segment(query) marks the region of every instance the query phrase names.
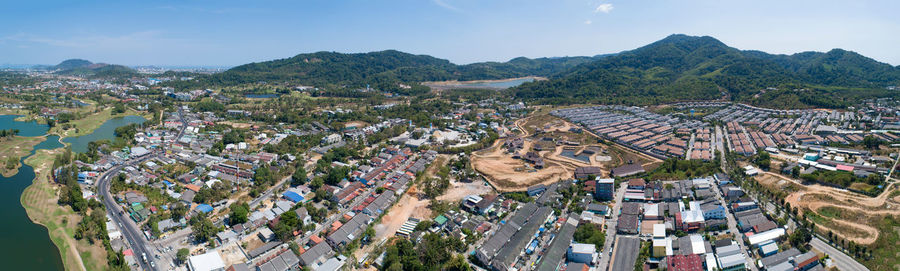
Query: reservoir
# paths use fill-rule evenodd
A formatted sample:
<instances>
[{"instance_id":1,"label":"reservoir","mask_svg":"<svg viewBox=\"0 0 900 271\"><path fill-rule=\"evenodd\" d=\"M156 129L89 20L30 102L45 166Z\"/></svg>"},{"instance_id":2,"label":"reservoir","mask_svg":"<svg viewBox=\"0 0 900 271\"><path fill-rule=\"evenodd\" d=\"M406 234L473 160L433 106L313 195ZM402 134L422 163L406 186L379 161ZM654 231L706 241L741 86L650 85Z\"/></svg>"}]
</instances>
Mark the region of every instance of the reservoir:
<instances>
[{"instance_id":1,"label":"reservoir","mask_svg":"<svg viewBox=\"0 0 900 271\"><path fill-rule=\"evenodd\" d=\"M0 215L5 219L0 225L0 245L0 262L4 263L3 270L65 270L58 249L51 241L47 229L41 225L35 224L29 219L25 210L22 206L20 200L22 192L32 183L35 177L34 168L23 163L25 159L39 149L53 149L62 147L57 136L48 136L47 140L36 145L29 155L19 159L23 164L19 169L17 174L9 178L0 176L0 202L3 206L0 210ZM21 136L31 137L44 135L50 127L34 122L19 122L12 120L19 116L3 115L0 118L0 129L19 129Z\"/></svg>"},{"instance_id":2,"label":"reservoir","mask_svg":"<svg viewBox=\"0 0 900 271\"><path fill-rule=\"evenodd\" d=\"M140 124L146 121L146 119L140 116L126 116L124 117L120 117L109 119L96 129L90 134L81 136L64 138L62 142L71 143L72 151L80 153L88 151L87 150L88 143L99 140L115 140L115 129L124 126L135 123L136 124Z\"/></svg>"},{"instance_id":3,"label":"reservoir","mask_svg":"<svg viewBox=\"0 0 900 271\"><path fill-rule=\"evenodd\" d=\"M42 136L42 135L46 134L49 129L48 125L39 124L35 121L24 122L18 121L13 120L17 118L22 116L20 115L0 115L0 129L19 129L19 134L17 135L28 137Z\"/></svg>"},{"instance_id":4,"label":"reservoir","mask_svg":"<svg viewBox=\"0 0 900 271\"><path fill-rule=\"evenodd\" d=\"M532 82L541 79L538 77L522 77L520 78L512 78L496 80L457 81L424 82L422 84L439 90L452 89L485 89L500 90L515 87L525 83Z\"/></svg>"},{"instance_id":5,"label":"reservoir","mask_svg":"<svg viewBox=\"0 0 900 271\"><path fill-rule=\"evenodd\" d=\"M521 78L509 80L483 82L465 83L459 85L460 87L471 88L483 88L500 89L504 89L518 86L524 83L528 82L532 82L536 79L528 77L530 78Z\"/></svg>"}]
</instances>

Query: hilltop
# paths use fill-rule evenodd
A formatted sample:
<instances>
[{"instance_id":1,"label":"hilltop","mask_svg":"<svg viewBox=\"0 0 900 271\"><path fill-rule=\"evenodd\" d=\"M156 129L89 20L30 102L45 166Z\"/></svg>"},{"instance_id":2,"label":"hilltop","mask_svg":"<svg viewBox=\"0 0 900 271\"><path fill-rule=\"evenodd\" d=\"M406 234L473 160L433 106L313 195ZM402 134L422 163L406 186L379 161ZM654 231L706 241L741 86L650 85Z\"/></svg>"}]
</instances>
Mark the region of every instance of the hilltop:
<instances>
[{"instance_id":1,"label":"hilltop","mask_svg":"<svg viewBox=\"0 0 900 271\"><path fill-rule=\"evenodd\" d=\"M825 53L817 52L806 52L789 55L775 55L757 51L743 51L728 46L715 38L703 36L672 35L661 40L639 48L580 65L551 77L550 80L526 84L516 89L514 93L518 98L538 99L553 103L592 102L645 104L681 100L731 99L755 103L765 103L779 107L802 106L840 107L844 105L837 97L864 95L892 95L883 87L900 83L900 69L871 59L850 51L835 49ZM781 89L765 91L768 87L775 87ZM793 89L807 89L800 92Z\"/></svg>"},{"instance_id":2,"label":"hilltop","mask_svg":"<svg viewBox=\"0 0 900 271\"><path fill-rule=\"evenodd\" d=\"M366 86L407 95L426 93L428 88L417 84L425 81L464 80L486 80L530 76L548 77L549 80L530 83L508 90L511 96L543 103L608 103L645 104L689 100L730 100L771 107L786 108L809 107L842 107L859 98L892 96L896 94L884 87L900 84L900 68L879 62L851 51L836 49L826 52L803 52L786 56L733 48L712 37L675 34L642 47L616 54L532 59L521 57L504 62L483 62L461 65L428 55L418 55L392 50L363 53L320 52L301 54L288 58L240 65L221 73L197 77L196 81L178 83L177 88L220 87L264 83L271 85L311 85L329 90L362 88ZM400 84L413 86L412 90L402 88Z\"/></svg>"},{"instance_id":3,"label":"hilltop","mask_svg":"<svg viewBox=\"0 0 900 271\"><path fill-rule=\"evenodd\" d=\"M484 62L465 65L456 65L447 60L425 55L416 55L393 50L350 54L334 52L321 52L302 54L289 58L247 64L235 67L222 73L211 75L202 79L206 83L219 86L253 83L263 81L271 83L289 82L324 87L364 87L368 85L379 89L392 90L398 88L398 83L413 83L427 81L460 80L477 80L500 79L525 76L547 76L561 72L578 65L592 61L594 57L564 57L531 59L523 57L516 58L506 62Z\"/></svg>"},{"instance_id":4,"label":"hilltop","mask_svg":"<svg viewBox=\"0 0 900 271\"><path fill-rule=\"evenodd\" d=\"M81 76L94 78L103 77L128 77L138 75L136 71L126 66L102 63L94 63L90 61L82 59L68 59L55 66L50 67L49 70L54 70L54 73L62 75Z\"/></svg>"}]
</instances>

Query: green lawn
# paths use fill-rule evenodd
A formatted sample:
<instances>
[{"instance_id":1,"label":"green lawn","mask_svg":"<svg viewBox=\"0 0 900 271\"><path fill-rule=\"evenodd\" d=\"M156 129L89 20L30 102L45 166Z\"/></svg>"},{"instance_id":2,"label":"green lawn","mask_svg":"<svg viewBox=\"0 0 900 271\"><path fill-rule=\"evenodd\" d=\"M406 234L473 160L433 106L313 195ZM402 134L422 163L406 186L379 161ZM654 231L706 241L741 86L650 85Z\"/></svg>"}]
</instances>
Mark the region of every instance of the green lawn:
<instances>
[{"instance_id":1,"label":"green lawn","mask_svg":"<svg viewBox=\"0 0 900 271\"><path fill-rule=\"evenodd\" d=\"M151 115L130 109L124 113L120 114L112 114L112 108L108 108L96 113L92 114L80 119L66 123L73 127L68 130L63 130L62 124L58 124L50 130L50 133L58 134L62 137L75 137L90 134L107 120L117 117L122 117L132 115L141 116L147 119L151 119Z\"/></svg>"}]
</instances>

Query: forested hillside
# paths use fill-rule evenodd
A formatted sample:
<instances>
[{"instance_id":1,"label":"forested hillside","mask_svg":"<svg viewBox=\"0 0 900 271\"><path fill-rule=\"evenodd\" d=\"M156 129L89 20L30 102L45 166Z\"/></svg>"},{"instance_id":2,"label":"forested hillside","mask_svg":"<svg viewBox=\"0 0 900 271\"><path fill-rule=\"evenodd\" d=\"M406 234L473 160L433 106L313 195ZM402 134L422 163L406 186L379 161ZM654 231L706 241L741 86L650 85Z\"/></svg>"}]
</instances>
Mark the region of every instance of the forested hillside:
<instances>
[{"instance_id":1,"label":"forested hillside","mask_svg":"<svg viewBox=\"0 0 900 271\"><path fill-rule=\"evenodd\" d=\"M367 85L384 90L397 90L400 83L410 84L427 81L500 79L525 76L547 76L564 71L577 65L593 61L593 57L567 57L530 59L522 57L506 62L487 62L464 65L456 65L447 60L424 55L417 55L391 50L377 52L350 54L331 52L321 52L298 55L290 58L242 65L221 73L199 78L201 82L211 85L224 86L262 82L273 83L281 83L285 82L329 88L361 88Z\"/></svg>"},{"instance_id":2,"label":"forested hillside","mask_svg":"<svg viewBox=\"0 0 900 271\"><path fill-rule=\"evenodd\" d=\"M843 107L859 98L897 95L884 87L900 84L900 68L879 62L850 51L835 49L826 53L806 52L789 55L775 55L757 51L743 51L728 46L714 38L672 35L661 40L636 49L615 54L589 57L529 58L519 57L506 62L485 62L461 65L427 55L416 55L393 50L350 54L331 52L302 54L289 58L242 65L218 74L196 76L197 80L167 83L179 89L255 85L249 89L258 89L262 85L311 85L330 91L346 91L367 86L406 95L417 95L428 91L427 87L417 84L424 81L500 79L527 76L543 76L551 79L529 83L507 91L512 96L540 103L606 103L647 104L688 100L731 100L772 107Z\"/></svg>"},{"instance_id":3,"label":"forested hillside","mask_svg":"<svg viewBox=\"0 0 900 271\"><path fill-rule=\"evenodd\" d=\"M883 87L900 83L900 69L873 60L852 52L836 49L826 53L807 52L790 55L773 55L757 51L743 51L730 47L711 37L695 37L683 35L672 35L664 39L640 48L596 60L555 75L549 80L525 84L511 91L516 97L551 103L582 103L587 102L641 104L687 100L729 99L764 105L775 105L782 107L820 106L829 107L844 106L846 97L871 96L886 96L894 94ZM774 87L780 90L763 91L769 87Z\"/></svg>"},{"instance_id":4,"label":"forested hillside","mask_svg":"<svg viewBox=\"0 0 900 271\"><path fill-rule=\"evenodd\" d=\"M101 63L92 63L91 61L80 59L69 59L49 68L55 71L56 74L65 75L91 77L89 78L112 77L129 77L139 75L136 71L126 66Z\"/></svg>"}]
</instances>

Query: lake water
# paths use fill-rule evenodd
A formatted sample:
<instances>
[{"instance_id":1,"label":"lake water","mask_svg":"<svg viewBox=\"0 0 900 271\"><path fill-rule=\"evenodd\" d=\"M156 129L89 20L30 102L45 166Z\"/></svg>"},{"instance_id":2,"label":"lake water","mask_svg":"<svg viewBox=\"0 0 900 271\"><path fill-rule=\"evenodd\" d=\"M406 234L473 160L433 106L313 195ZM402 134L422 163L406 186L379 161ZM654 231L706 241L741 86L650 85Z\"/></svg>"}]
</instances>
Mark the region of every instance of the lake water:
<instances>
[{"instance_id":1,"label":"lake water","mask_svg":"<svg viewBox=\"0 0 900 271\"><path fill-rule=\"evenodd\" d=\"M247 98L274 98L279 97L279 94L245 94L244 97Z\"/></svg>"},{"instance_id":2,"label":"lake water","mask_svg":"<svg viewBox=\"0 0 900 271\"><path fill-rule=\"evenodd\" d=\"M81 136L64 138L63 142L71 144L72 150L74 152L86 152L87 150L88 143L95 141L104 139L111 140L115 140L115 129L127 125L135 123L138 124L145 122L147 120L140 116L126 116L110 119L108 120L90 134Z\"/></svg>"},{"instance_id":3,"label":"lake water","mask_svg":"<svg viewBox=\"0 0 900 271\"><path fill-rule=\"evenodd\" d=\"M491 82L487 82L467 83L458 85L462 87L473 88L491 88L504 89L514 87L522 84L528 82L532 82L536 79L532 78L521 78L517 79L505 81Z\"/></svg>"},{"instance_id":4,"label":"lake water","mask_svg":"<svg viewBox=\"0 0 900 271\"><path fill-rule=\"evenodd\" d=\"M4 221L0 225L0 262L4 262L2 269L7 270L65 270L58 249L51 241L47 229L41 225L35 224L28 218L27 214L20 201L21 195L25 188L31 184L35 177L34 169L23 162L28 156L21 158L20 163L24 163L19 169L17 174L8 178L0 176L0 202L3 206L0 210L0 215ZM12 120L19 116L4 115L0 117L0 129L20 129L20 135L32 137L44 135L48 131L48 127L34 122L17 122ZM39 149L53 149L62 147L58 136L48 136L47 140L38 144L29 156Z\"/></svg>"},{"instance_id":5,"label":"lake water","mask_svg":"<svg viewBox=\"0 0 900 271\"><path fill-rule=\"evenodd\" d=\"M44 135L49 130L48 126L43 124L39 124L35 121L25 122L15 121L13 120L17 118L22 116L20 115L0 115L0 129L18 129L19 133L18 135L22 136L31 137Z\"/></svg>"}]
</instances>

